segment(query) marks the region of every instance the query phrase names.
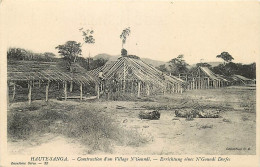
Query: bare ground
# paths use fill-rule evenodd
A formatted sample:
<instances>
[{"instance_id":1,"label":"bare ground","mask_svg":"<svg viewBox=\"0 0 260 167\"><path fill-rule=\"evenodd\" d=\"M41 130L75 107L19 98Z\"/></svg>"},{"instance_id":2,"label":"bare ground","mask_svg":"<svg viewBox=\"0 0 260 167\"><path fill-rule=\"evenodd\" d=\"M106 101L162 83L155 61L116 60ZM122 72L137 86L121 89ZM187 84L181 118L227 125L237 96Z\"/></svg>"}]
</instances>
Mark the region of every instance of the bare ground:
<instances>
[{"instance_id":1,"label":"bare ground","mask_svg":"<svg viewBox=\"0 0 260 167\"><path fill-rule=\"evenodd\" d=\"M43 154L90 154L175 154L215 154L246 155L251 155L256 153L256 113L255 106L256 100L255 89L240 88L228 88L204 90L197 90L187 91L182 94L174 94L170 95L153 97L153 101L149 101L143 102L139 101L135 102L125 101L105 101L93 102L92 105L102 108L104 113L108 116L113 117L116 123L123 129L136 131L142 136L146 138L147 142L142 144L129 146L118 144L113 144L111 153L98 151L91 152L89 146L81 143L77 140L69 138L65 136L50 133L46 133L39 136L35 136L28 140L9 140L8 145L8 149L11 154L30 154L34 153ZM175 106L179 107L193 100L201 105L208 105L229 108L220 112L220 118L195 118L189 121L184 118L175 117ZM142 120L138 118L139 112L143 109L154 108L160 108L161 118L158 120ZM79 104L88 107L89 102L82 102ZM78 102L65 102L74 105L78 105Z\"/></svg>"}]
</instances>

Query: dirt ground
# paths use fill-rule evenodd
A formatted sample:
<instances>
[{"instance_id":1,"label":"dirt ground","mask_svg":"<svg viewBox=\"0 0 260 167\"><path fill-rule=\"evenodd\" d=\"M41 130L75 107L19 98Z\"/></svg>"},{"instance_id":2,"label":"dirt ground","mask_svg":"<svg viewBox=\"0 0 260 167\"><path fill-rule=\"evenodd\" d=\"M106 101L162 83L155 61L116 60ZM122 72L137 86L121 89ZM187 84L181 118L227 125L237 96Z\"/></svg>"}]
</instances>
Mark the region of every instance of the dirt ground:
<instances>
[{"instance_id":1,"label":"dirt ground","mask_svg":"<svg viewBox=\"0 0 260 167\"><path fill-rule=\"evenodd\" d=\"M146 154L175 154L179 155L186 154L219 154L242 155L251 155L256 153L256 92L255 88L231 87L226 88L203 90L189 90L181 94L166 95L162 97L154 97L154 101L107 101L91 102L98 107L101 107L106 114L114 118L118 125L125 129L132 130L139 132L142 136L146 138L148 142L139 146L126 146L114 145L111 154L137 154L141 155ZM61 135L47 133L30 140L8 141L8 149L11 154L30 154L34 153L43 154L64 154L68 155L75 154L89 154L88 146L82 144L77 141ZM186 118L180 118L175 116L175 109L166 106L176 105L181 105L186 102L195 101L202 105L217 105L225 107L230 109L220 112L220 118L195 118L192 120L186 120ZM147 110L147 106L164 106L163 110L160 110L161 116L159 120L142 120L138 118L139 111ZM96 151L92 154L109 154L102 152ZM87 107L90 102L81 102ZM77 105L78 102L71 102L72 105Z\"/></svg>"}]
</instances>

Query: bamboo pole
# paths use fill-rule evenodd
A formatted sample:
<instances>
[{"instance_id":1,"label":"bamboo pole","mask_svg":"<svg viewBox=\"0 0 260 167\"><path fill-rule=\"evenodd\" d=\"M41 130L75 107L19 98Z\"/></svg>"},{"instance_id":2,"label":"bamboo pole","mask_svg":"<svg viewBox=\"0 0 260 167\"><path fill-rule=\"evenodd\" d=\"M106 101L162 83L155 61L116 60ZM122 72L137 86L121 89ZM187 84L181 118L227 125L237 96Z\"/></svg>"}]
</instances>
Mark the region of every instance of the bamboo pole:
<instances>
[{"instance_id":1,"label":"bamboo pole","mask_svg":"<svg viewBox=\"0 0 260 167\"><path fill-rule=\"evenodd\" d=\"M14 82L13 90L12 101L14 101L16 92L16 84Z\"/></svg>"},{"instance_id":2,"label":"bamboo pole","mask_svg":"<svg viewBox=\"0 0 260 167\"><path fill-rule=\"evenodd\" d=\"M31 98L32 88L32 84L30 80L28 83L29 90L28 95L28 102L30 106L32 99Z\"/></svg>"},{"instance_id":3,"label":"bamboo pole","mask_svg":"<svg viewBox=\"0 0 260 167\"><path fill-rule=\"evenodd\" d=\"M147 96L150 96L150 87L148 83L147 86Z\"/></svg>"},{"instance_id":4,"label":"bamboo pole","mask_svg":"<svg viewBox=\"0 0 260 167\"><path fill-rule=\"evenodd\" d=\"M70 92L74 91L73 90L73 81L70 81Z\"/></svg>"},{"instance_id":5,"label":"bamboo pole","mask_svg":"<svg viewBox=\"0 0 260 167\"><path fill-rule=\"evenodd\" d=\"M140 94L141 84L139 80L138 84L138 88L137 97L140 97Z\"/></svg>"},{"instance_id":6,"label":"bamboo pole","mask_svg":"<svg viewBox=\"0 0 260 167\"><path fill-rule=\"evenodd\" d=\"M82 102L83 94L83 87L81 82L80 84L80 99Z\"/></svg>"},{"instance_id":7,"label":"bamboo pole","mask_svg":"<svg viewBox=\"0 0 260 167\"><path fill-rule=\"evenodd\" d=\"M48 99L49 87L50 81L48 80L46 87L46 100L45 100L47 103Z\"/></svg>"},{"instance_id":8,"label":"bamboo pole","mask_svg":"<svg viewBox=\"0 0 260 167\"><path fill-rule=\"evenodd\" d=\"M66 102L67 99L67 81L65 81L64 84L64 98Z\"/></svg>"},{"instance_id":9,"label":"bamboo pole","mask_svg":"<svg viewBox=\"0 0 260 167\"><path fill-rule=\"evenodd\" d=\"M97 99L101 98L100 97L100 89L98 84L97 89Z\"/></svg>"}]
</instances>

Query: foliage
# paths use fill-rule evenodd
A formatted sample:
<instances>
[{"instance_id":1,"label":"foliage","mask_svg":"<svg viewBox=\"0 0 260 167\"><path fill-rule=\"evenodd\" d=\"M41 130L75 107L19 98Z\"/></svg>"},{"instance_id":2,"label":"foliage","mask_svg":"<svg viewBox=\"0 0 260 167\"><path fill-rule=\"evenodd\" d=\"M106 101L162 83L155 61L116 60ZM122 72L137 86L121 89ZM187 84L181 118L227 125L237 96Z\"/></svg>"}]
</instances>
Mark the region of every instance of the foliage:
<instances>
[{"instance_id":1,"label":"foliage","mask_svg":"<svg viewBox=\"0 0 260 167\"><path fill-rule=\"evenodd\" d=\"M82 52L81 47L81 43L77 43L76 41L67 41L66 43L62 45L58 45L55 49L56 49L60 50L57 52L62 56L63 56L64 59L67 63L68 68L70 68L70 67L73 62L75 63L77 59L81 53Z\"/></svg>"},{"instance_id":2,"label":"foliage","mask_svg":"<svg viewBox=\"0 0 260 167\"><path fill-rule=\"evenodd\" d=\"M120 37L120 38L122 41L122 49L124 44L125 44L127 37L128 36L129 36L131 32L130 27L129 27L125 29L124 29L121 34Z\"/></svg>"},{"instance_id":3,"label":"foliage","mask_svg":"<svg viewBox=\"0 0 260 167\"><path fill-rule=\"evenodd\" d=\"M74 104L51 102L43 104L38 102L33 103L35 110L29 110L30 106L23 104L18 107L10 107L8 113L8 121L7 125L8 139L24 139L29 140L35 136L43 135L46 133L55 133L77 140L90 149L88 153L91 153L98 150L106 152L112 152L112 145L127 145L138 146L147 142L147 139L143 137L138 133L136 131L123 129L119 124L115 123L116 122L107 112L102 112L104 109L88 103L88 107L86 109L86 104Z\"/></svg>"},{"instance_id":4,"label":"foliage","mask_svg":"<svg viewBox=\"0 0 260 167\"><path fill-rule=\"evenodd\" d=\"M206 67L210 68L212 66L210 64L206 63L198 63L197 62L196 67L202 66L200 67Z\"/></svg>"},{"instance_id":5,"label":"foliage","mask_svg":"<svg viewBox=\"0 0 260 167\"><path fill-rule=\"evenodd\" d=\"M164 65L160 65L159 67L156 67L157 69L163 72L168 72L168 71L165 64L162 64Z\"/></svg>"},{"instance_id":6,"label":"foliage","mask_svg":"<svg viewBox=\"0 0 260 167\"><path fill-rule=\"evenodd\" d=\"M83 28L81 28L80 31L82 31L82 34L84 42L88 44L94 44L95 42L95 40L93 36L94 32L94 30L86 29L88 30L83 31Z\"/></svg>"},{"instance_id":7,"label":"foliage","mask_svg":"<svg viewBox=\"0 0 260 167\"><path fill-rule=\"evenodd\" d=\"M252 79L256 78L256 63L248 64L249 65L238 63L229 62L229 63L225 65L221 64L215 67L213 67L211 68L214 73L223 75L227 76L231 76L235 74L244 76L245 77Z\"/></svg>"},{"instance_id":8,"label":"foliage","mask_svg":"<svg viewBox=\"0 0 260 167\"><path fill-rule=\"evenodd\" d=\"M234 58L227 52L222 52L221 54L216 56L217 58L221 58L226 62L231 62Z\"/></svg>"},{"instance_id":9,"label":"foliage","mask_svg":"<svg viewBox=\"0 0 260 167\"><path fill-rule=\"evenodd\" d=\"M188 65L183 58L184 58L184 55L180 55L176 58L174 58L168 62L170 63L169 67L170 65L170 73L174 75L177 75L181 73L187 73L188 71L187 65L188 67Z\"/></svg>"},{"instance_id":10,"label":"foliage","mask_svg":"<svg viewBox=\"0 0 260 167\"><path fill-rule=\"evenodd\" d=\"M25 49L19 48L9 48L7 52L7 58L8 60L12 60L17 61L17 60L34 61L38 61L51 62L56 61L59 59L55 57L57 56L56 55L50 52L40 53L35 53L31 51Z\"/></svg>"}]
</instances>

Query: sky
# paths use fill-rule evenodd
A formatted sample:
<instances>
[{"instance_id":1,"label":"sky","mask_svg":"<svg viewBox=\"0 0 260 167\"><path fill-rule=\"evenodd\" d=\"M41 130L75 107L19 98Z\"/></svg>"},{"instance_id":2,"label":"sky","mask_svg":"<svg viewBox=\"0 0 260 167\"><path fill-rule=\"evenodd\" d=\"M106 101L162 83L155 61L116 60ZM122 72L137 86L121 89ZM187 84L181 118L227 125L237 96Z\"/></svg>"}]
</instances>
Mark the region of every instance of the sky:
<instances>
[{"instance_id":1,"label":"sky","mask_svg":"<svg viewBox=\"0 0 260 167\"><path fill-rule=\"evenodd\" d=\"M234 58L234 62L245 63L245 64L255 62L260 55L260 3L256 1L193 1L123 1L76 1L42 0L38 1L34 0L3 0L0 6L1 10L1 34L3 41L5 47L19 47L31 50L38 53L45 52L51 52L58 54L56 46L63 44L67 41L72 40L79 42L83 42L79 28L90 29L94 29L94 37L96 41L93 45L88 44L84 45L82 55L85 57L89 56L94 56L100 53L106 53L112 55L119 55L121 51L121 40L119 37L124 28L130 27L131 33L126 42L125 46L129 54L133 54L143 58L147 58L164 61L168 61L183 53L184 59L190 64L202 62L222 61L215 57L223 51L229 52Z\"/></svg>"}]
</instances>

